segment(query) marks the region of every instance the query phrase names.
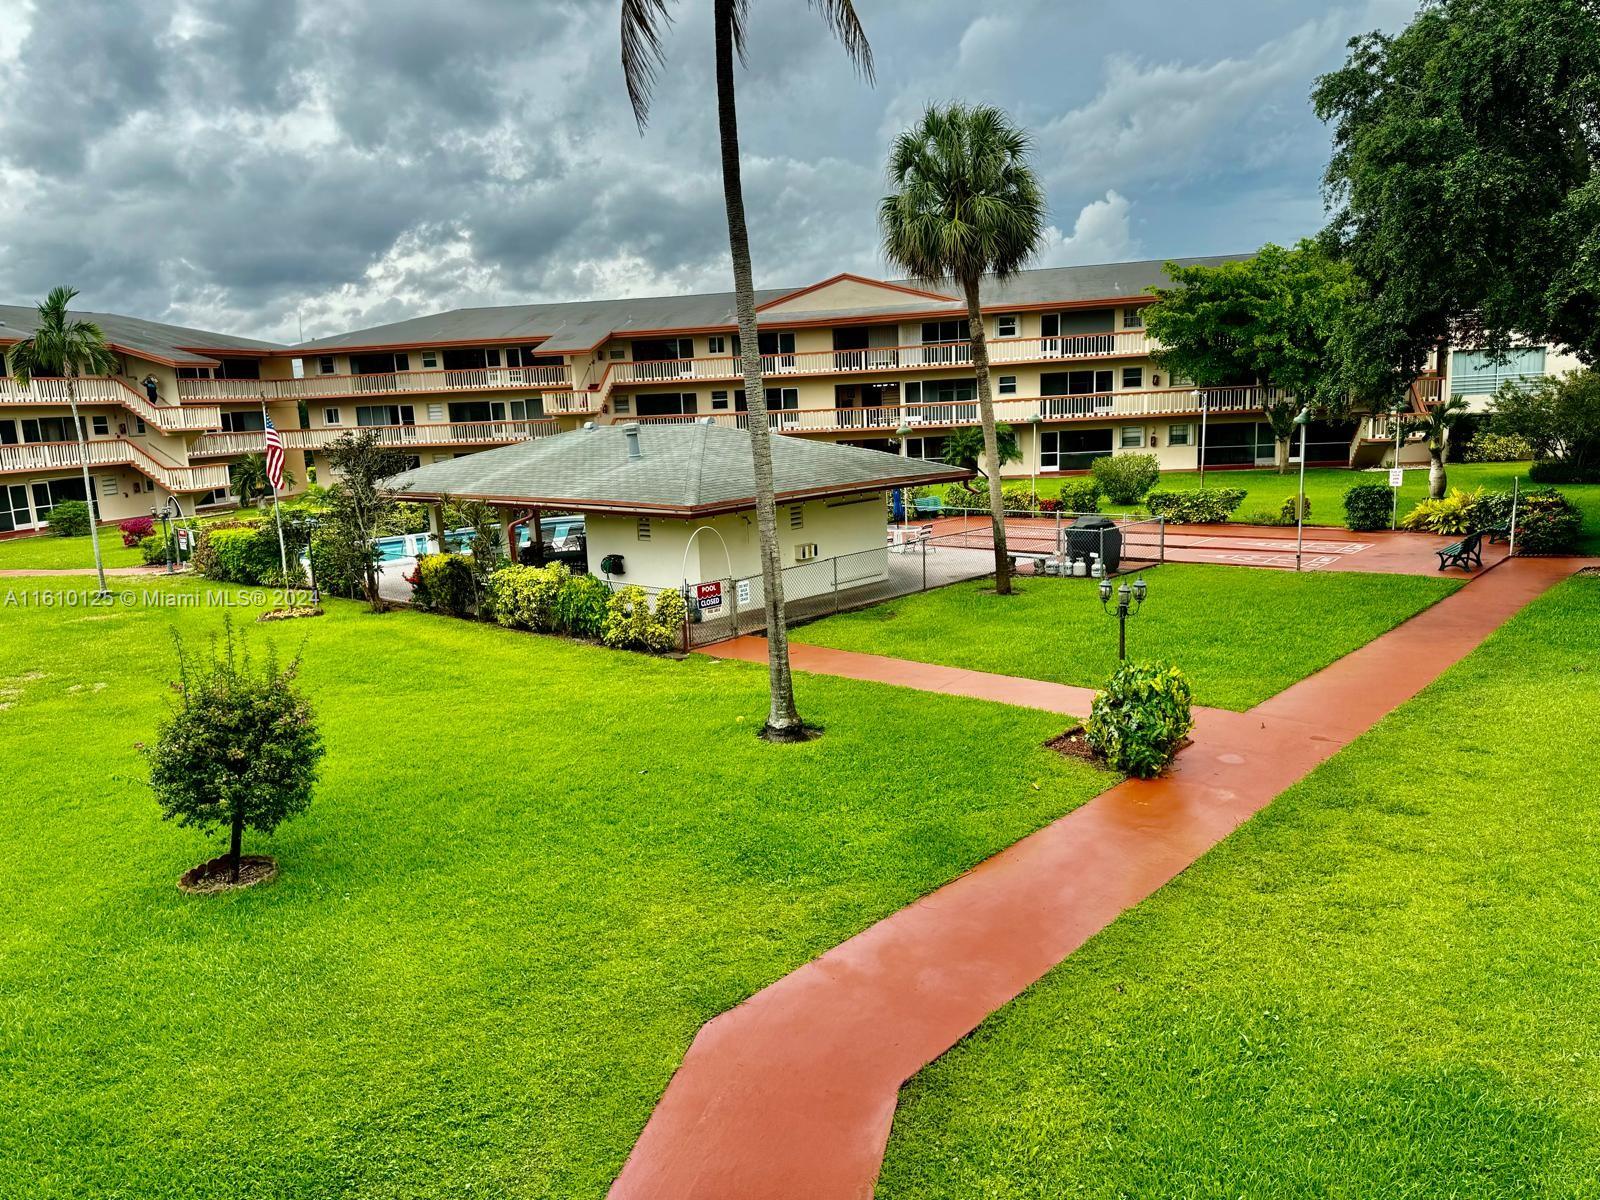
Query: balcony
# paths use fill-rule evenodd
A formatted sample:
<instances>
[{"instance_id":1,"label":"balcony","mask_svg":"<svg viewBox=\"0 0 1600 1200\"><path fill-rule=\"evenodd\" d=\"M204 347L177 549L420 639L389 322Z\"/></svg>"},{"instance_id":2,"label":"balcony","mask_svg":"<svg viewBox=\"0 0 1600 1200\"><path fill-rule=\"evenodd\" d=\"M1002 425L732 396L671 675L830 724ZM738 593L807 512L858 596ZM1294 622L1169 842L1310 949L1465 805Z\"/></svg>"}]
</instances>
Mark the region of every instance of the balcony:
<instances>
[{"instance_id":1,"label":"balcony","mask_svg":"<svg viewBox=\"0 0 1600 1200\"><path fill-rule=\"evenodd\" d=\"M996 400L994 407L997 422L1021 426L1036 420L1046 423L1080 420L1099 420L1162 417L1198 416L1201 410L1196 391L1187 388ZM768 412L769 425L777 432L802 434L807 433L861 432L893 433L904 422L921 429L976 425L980 420L977 400L927 404L830 409L788 409ZM1204 394L1208 416L1259 413L1264 398L1273 395L1271 389L1240 387L1207 390ZM639 424L709 421L727 427L748 428L748 413L722 413L637 417Z\"/></svg>"},{"instance_id":2,"label":"balcony","mask_svg":"<svg viewBox=\"0 0 1600 1200\"><path fill-rule=\"evenodd\" d=\"M909 346L761 355L763 378L821 375L857 374L971 366L971 344L963 341ZM1146 356L1153 345L1143 329L1057 337L998 339L987 342L992 366L1065 360ZM731 357L616 362L609 368L617 385L731 381L742 378L742 363Z\"/></svg>"},{"instance_id":3,"label":"balcony","mask_svg":"<svg viewBox=\"0 0 1600 1200\"><path fill-rule=\"evenodd\" d=\"M381 446L403 449L434 446L489 446L504 445L560 432L560 425L554 420L463 422L385 426L326 427L310 429L286 429L281 431L285 450L313 451L326 448L348 433L371 433ZM260 431L209 434L197 440L190 451L197 456L237 455L264 452L264 434Z\"/></svg>"},{"instance_id":4,"label":"balcony","mask_svg":"<svg viewBox=\"0 0 1600 1200\"><path fill-rule=\"evenodd\" d=\"M164 433L186 433L218 429L221 423L220 409L215 406L180 406L152 404L145 395L118 378L90 377L75 380L73 389L78 403L85 405L113 405L132 413ZM35 378L27 385L22 385L9 378L0 378L0 406L38 406L61 407L69 404L68 381L60 378Z\"/></svg>"},{"instance_id":5,"label":"balcony","mask_svg":"<svg viewBox=\"0 0 1600 1200\"><path fill-rule=\"evenodd\" d=\"M86 443L88 464L91 469L109 466L131 466L171 493L204 492L229 486L228 472L225 466L175 466L161 462L142 447L123 438L91 440ZM85 458L77 442L31 443L0 446L0 474L78 469Z\"/></svg>"},{"instance_id":6,"label":"balcony","mask_svg":"<svg viewBox=\"0 0 1600 1200\"><path fill-rule=\"evenodd\" d=\"M573 388L570 365L517 366L448 370L424 370L358 375L315 375L297 379L260 380L186 379L178 380L179 398L186 403L193 401L291 401L402 394Z\"/></svg>"}]
</instances>

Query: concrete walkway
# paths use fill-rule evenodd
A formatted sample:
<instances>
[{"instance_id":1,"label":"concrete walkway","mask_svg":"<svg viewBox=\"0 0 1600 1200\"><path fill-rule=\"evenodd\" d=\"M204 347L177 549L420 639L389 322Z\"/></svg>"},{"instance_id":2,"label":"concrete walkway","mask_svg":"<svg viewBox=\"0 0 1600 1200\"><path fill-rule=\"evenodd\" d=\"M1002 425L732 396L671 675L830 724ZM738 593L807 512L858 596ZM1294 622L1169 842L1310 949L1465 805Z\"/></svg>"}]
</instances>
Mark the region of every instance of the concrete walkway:
<instances>
[{"instance_id":1,"label":"concrete walkway","mask_svg":"<svg viewBox=\"0 0 1600 1200\"><path fill-rule=\"evenodd\" d=\"M902 1084L1124 912L1160 888L1282 792L1432 681L1524 605L1584 564L1578 560L1518 559L1503 564L1401 626L1249 711L1200 713L1192 742L1162 779L1126 781L790 974L701 1028L610 1193L616 1200L828 1200L871 1196Z\"/></svg>"}]
</instances>

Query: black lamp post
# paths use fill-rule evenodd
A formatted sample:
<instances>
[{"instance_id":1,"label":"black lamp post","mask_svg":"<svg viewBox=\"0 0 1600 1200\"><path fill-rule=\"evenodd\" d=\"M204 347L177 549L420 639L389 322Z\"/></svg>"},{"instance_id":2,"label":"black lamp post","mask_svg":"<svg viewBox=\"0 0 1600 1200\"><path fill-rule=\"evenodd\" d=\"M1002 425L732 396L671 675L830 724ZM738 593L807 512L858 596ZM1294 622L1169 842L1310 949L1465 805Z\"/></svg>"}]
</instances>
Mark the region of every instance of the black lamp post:
<instances>
[{"instance_id":1,"label":"black lamp post","mask_svg":"<svg viewBox=\"0 0 1600 1200\"><path fill-rule=\"evenodd\" d=\"M166 574L174 574L174 567L172 557L172 543L170 529L172 515L170 500L159 510L151 509L151 516L161 522Z\"/></svg>"},{"instance_id":2,"label":"black lamp post","mask_svg":"<svg viewBox=\"0 0 1600 1200\"><path fill-rule=\"evenodd\" d=\"M1099 584L1099 595L1103 609L1109 616L1115 616L1119 623L1119 644L1118 653L1119 661L1126 661L1126 629L1127 621L1138 614L1147 595L1147 585L1141 576L1131 586L1125 581L1116 588L1117 605L1114 611L1109 607L1113 592L1112 581L1108 578L1102 578Z\"/></svg>"}]
</instances>

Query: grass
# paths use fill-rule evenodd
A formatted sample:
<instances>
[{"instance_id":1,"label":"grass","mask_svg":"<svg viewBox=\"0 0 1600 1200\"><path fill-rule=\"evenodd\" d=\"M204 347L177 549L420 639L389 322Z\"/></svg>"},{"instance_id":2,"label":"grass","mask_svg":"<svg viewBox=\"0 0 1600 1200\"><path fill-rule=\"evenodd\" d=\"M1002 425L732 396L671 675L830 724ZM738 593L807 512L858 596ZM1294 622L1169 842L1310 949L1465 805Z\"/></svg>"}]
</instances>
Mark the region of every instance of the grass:
<instances>
[{"instance_id":1,"label":"grass","mask_svg":"<svg viewBox=\"0 0 1600 1200\"><path fill-rule=\"evenodd\" d=\"M1128 628L1130 658L1170 658L1190 676L1197 704L1244 710L1365 643L1456 589L1460 581L1428 577L1322 572L1300 574L1217 565L1167 564L1149 573L1149 601ZM1096 591L1083 581L1041 577L1018 580L1015 597L997 597L990 580L959 584L912 595L794 629L793 641L1083 686L1098 686L1115 666L1117 629L1101 609Z\"/></svg>"},{"instance_id":2,"label":"grass","mask_svg":"<svg viewBox=\"0 0 1600 1200\"><path fill-rule=\"evenodd\" d=\"M1309 777L1167 888L1117 922L913 1081L903 1094L878 1195L885 1197L1592 1197L1600 1193L1600 981L1594 918L1600 899L1600 792L1592 784L1600 733L1600 578L1571 580L1535 603L1427 690Z\"/></svg>"},{"instance_id":3,"label":"grass","mask_svg":"<svg viewBox=\"0 0 1600 1200\"><path fill-rule=\"evenodd\" d=\"M1278 514L1285 501L1297 494L1298 472L1281 476L1270 470L1209 470L1206 477L1207 487L1243 488L1247 493L1234 518L1246 523L1257 513ZM1354 472L1340 468L1309 468L1306 473L1306 493L1311 505L1310 518L1315 524L1340 526L1344 525L1343 494L1348 488L1359 482L1386 483L1387 472ZM1510 491L1514 479L1520 479L1522 488L1549 486L1529 483L1526 464L1506 463L1502 464L1449 464L1447 471L1449 486L1471 490L1480 486L1492 491ZM1600 485L1559 485L1560 489L1584 510L1585 553L1600 553ZM1400 498L1401 516L1427 495L1427 469L1408 469ZM1200 485L1197 472L1165 472L1158 487L1167 490L1194 490ZM1060 477L1038 480L1038 494L1048 497L1058 495L1062 482ZM1107 511L1120 511L1107 504Z\"/></svg>"},{"instance_id":4,"label":"grass","mask_svg":"<svg viewBox=\"0 0 1600 1200\"><path fill-rule=\"evenodd\" d=\"M653 659L403 611L377 616L336 601L324 618L249 627L254 645L305 646L303 685L319 712L329 753L311 811L245 849L277 855L284 873L273 885L234 896L187 898L173 886L181 871L220 850L223 840L161 822L132 743L152 736L174 668L170 627L196 644L220 627L223 608L169 607L203 592L193 581L126 580L133 607L15 606L34 586L84 597L88 581L54 579L0 586L0 768L0 912L0 1196L35 1199L216 1197L602 1196L697 1029L716 1013L1105 788L1109 776L1038 748L1063 719L1034 711L834 679L801 680L801 710L827 732L813 744L772 748L752 736L765 712L765 671L743 664Z\"/></svg>"},{"instance_id":5,"label":"grass","mask_svg":"<svg viewBox=\"0 0 1600 1200\"><path fill-rule=\"evenodd\" d=\"M0 540L0 570L58 570L78 568L92 570L94 566L94 556L90 536L64 537L45 533ZM98 531L103 564L108 568L141 565L144 560L138 547L123 547L120 533L114 526Z\"/></svg>"}]
</instances>

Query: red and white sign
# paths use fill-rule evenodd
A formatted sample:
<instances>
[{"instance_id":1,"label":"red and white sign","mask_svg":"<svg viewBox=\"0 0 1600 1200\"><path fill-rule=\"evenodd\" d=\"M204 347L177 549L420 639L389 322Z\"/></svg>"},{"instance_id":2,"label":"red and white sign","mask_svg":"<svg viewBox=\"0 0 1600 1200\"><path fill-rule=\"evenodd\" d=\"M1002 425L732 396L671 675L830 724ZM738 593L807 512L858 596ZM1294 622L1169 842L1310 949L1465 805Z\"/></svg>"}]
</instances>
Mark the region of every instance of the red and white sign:
<instances>
[{"instance_id":1,"label":"red and white sign","mask_svg":"<svg viewBox=\"0 0 1600 1200\"><path fill-rule=\"evenodd\" d=\"M695 584L695 598L701 611L720 608L722 603L723 583L720 581Z\"/></svg>"}]
</instances>

